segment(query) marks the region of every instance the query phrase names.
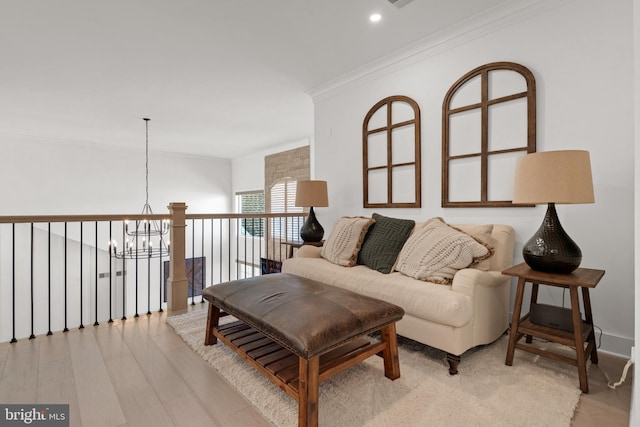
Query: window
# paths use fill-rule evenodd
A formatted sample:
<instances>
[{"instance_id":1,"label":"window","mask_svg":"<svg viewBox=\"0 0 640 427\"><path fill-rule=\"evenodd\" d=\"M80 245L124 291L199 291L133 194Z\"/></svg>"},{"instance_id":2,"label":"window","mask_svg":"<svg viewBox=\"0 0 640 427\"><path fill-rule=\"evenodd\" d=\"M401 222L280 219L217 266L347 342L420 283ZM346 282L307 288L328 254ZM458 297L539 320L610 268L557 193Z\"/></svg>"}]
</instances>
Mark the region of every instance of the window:
<instances>
[{"instance_id":1,"label":"window","mask_svg":"<svg viewBox=\"0 0 640 427\"><path fill-rule=\"evenodd\" d=\"M363 122L363 207L368 208L416 208L421 206L420 110L417 103L412 99L405 96L391 96L380 101L369 110Z\"/></svg>"},{"instance_id":2,"label":"window","mask_svg":"<svg viewBox=\"0 0 640 427\"><path fill-rule=\"evenodd\" d=\"M254 214L259 214L264 213L264 191L249 191L236 193L237 210L239 213ZM260 218L243 218L241 221L241 233L255 237L264 237L264 219Z\"/></svg>"},{"instance_id":3,"label":"window","mask_svg":"<svg viewBox=\"0 0 640 427\"><path fill-rule=\"evenodd\" d=\"M535 79L530 70L519 64L508 62L498 62L480 66L461 77L448 91L443 102L442 159L442 207L505 207L514 206L511 201L516 163L519 157L536 151L536 100Z\"/></svg>"},{"instance_id":4,"label":"window","mask_svg":"<svg viewBox=\"0 0 640 427\"><path fill-rule=\"evenodd\" d=\"M302 213L304 208L295 206L295 198L297 181L290 177L286 177L275 182L270 191L270 199L271 213ZM298 240L299 234L299 229L302 224L298 218L274 218L272 223L271 232L271 236L283 240Z\"/></svg>"}]
</instances>

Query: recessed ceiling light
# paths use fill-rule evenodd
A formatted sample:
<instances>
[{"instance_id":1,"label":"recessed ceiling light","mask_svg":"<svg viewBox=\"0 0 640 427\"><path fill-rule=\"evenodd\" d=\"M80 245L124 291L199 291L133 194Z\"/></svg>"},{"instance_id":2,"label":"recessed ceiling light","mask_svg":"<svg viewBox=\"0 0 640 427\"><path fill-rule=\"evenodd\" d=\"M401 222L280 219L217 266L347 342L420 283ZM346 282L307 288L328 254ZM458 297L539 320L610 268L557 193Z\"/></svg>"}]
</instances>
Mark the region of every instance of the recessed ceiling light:
<instances>
[{"instance_id":1,"label":"recessed ceiling light","mask_svg":"<svg viewBox=\"0 0 640 427\"><path fill-rule=\"evenodd\" d=\"M379 13L375 13L371 15L370 16L369 18L371 22L377 22L381 20L381 15Z\"/></svg>"}]
</instances>

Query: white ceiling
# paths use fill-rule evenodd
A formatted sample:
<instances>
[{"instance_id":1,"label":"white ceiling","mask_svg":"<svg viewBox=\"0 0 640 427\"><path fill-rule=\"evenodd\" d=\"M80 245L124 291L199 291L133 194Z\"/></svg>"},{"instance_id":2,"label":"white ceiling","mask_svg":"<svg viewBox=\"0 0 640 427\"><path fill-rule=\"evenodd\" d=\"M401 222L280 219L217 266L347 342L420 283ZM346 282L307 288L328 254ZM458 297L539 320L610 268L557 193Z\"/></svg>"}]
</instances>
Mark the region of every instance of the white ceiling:
<instances>
[{"instance_id":1,"label":"white ceiling","mask_svg":"<svg viewBox=\"0 0 640 427\"><path fill-rule=\"evenodd\" d=\"M52 143L61 141L100 144L144 150L144 117L150 117L150 149L227 158L240 156L261 148L308 138L313 134L313 105L307 91L480 13L514 0L416 0L399 9L384 0L33 0L3 1L0 7L0 139L41 138ZM377 10L383 17L378 24L369 23L368 16Z\"/></svg>"}]
</instances>

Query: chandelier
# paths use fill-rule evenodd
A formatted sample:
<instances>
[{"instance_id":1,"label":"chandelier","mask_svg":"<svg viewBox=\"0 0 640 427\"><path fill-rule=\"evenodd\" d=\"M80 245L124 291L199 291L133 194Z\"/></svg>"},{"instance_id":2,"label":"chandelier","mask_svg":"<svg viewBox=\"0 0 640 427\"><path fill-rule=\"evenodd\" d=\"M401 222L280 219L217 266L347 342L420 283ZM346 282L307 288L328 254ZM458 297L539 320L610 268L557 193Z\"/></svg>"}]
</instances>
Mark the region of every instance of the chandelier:
<instances>
[{"instance_id":1,"label":"chandelier","mask_svg":"<svg viewBox=\"0 0 640 427\"><path fill-rule=\"evenodd\" d=\"M128 220L125 220L123 237L124 241L124 246L118 253L117 242L114 238L109 244L109 250L111 255L118 259L128 259L151 258L167 256L169 252L169 241L163 237L169 232L169 220L164 220L160 221L143 219L134 221L130 225ZM145 161L146 199L141 214L146 216L154 214L149 203L149 176L148 143L148 130L149 118L142 118L145 122ZM157 244L153 244L153 240L157 240Z\"/></svg>"}]
</instances>

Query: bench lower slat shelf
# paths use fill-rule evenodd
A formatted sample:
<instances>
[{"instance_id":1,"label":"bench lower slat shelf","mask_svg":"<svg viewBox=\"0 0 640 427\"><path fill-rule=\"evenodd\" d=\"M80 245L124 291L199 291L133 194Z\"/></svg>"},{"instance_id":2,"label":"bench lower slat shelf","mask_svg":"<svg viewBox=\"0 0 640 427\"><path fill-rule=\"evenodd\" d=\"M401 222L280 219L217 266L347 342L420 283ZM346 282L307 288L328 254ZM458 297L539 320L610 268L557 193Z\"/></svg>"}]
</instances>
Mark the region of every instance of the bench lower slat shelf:
<instances>
[{"instance_id":1,"label":"bench lower slat shelf","mask_svg":"<svg viewBox=\"0 0 640 427\"><path fill-rule=\"evenodd\" d=\"M214 335L295 399L298 399L299 357L289 351L262 334L239 321L214 328ZM380 342L372 342L362 337L351 341L325 354L320 356L320 367L319 378L321 382L373 355L381 352L385 344ZM260 348L265 348L269 347L270 351L266 356L256 351L255 343L261 343ZM229 337L237 334L239 330L244 331L241 338L229 339Z\"/></svg>"}]
</instances>

